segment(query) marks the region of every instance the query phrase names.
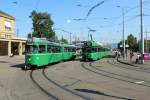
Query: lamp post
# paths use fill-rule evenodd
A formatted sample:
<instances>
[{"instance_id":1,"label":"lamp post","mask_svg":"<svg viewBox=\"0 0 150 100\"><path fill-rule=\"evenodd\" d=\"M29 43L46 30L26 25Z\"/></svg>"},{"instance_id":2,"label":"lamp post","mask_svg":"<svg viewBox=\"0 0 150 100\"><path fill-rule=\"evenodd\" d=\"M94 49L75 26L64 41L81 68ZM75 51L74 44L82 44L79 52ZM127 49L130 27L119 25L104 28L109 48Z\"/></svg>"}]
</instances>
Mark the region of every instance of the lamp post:
<instances>
[{"instance_id":1,"label":"lamp post","mask_svg":"<svg viewBox=\"0 0 150 100\"><path fill-rule=\"evenodd\" d=\"M122 28L123 40L122 44L123 46L123 57L125 60L125 38L124 25L124 21L125 23L124 18L125 14L124 13L124 8L122 8ZM120 6L116 6L116 7L121 8Z\"/></svg>"}]
</instances>

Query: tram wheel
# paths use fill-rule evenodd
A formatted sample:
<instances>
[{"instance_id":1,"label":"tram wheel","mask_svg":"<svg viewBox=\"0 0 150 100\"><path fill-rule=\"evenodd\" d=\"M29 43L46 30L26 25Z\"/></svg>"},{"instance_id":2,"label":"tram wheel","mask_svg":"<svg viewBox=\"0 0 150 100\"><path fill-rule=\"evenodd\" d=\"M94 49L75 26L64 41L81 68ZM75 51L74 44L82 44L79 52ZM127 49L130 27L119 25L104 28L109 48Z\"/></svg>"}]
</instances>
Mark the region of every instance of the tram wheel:
<instances>
[{"instance_id":1,"label":"tram wheel","mask_svg":"<svg viewBox=\"0 0 150 100\"><path fill-rule=\"evenodd\" d=\"M25 65L24 68L24 70L28 70L32 68L31 67L30 65Z\"/></svg>"}]
</instances>

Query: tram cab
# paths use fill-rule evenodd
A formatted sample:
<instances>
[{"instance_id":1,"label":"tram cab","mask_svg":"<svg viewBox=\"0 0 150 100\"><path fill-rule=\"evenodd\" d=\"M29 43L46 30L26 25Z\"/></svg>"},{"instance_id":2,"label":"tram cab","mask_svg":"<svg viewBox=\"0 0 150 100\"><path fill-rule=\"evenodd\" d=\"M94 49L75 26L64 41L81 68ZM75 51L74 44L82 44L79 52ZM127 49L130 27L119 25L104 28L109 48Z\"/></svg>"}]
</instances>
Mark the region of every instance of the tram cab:
<instances>
[{"instance_id":1,"label":"tram cab","mask_svg":"<svg viewBox=\"0 0 150 100\"><path fill-rule=\"evenodd\" d=\"M44 62L45 59L42 59L44 56L46 52L46 48L47 42L43 40L37 38L33 38L33 39L30 40L30 39L27 41L26 46L25 61L25 69L27 69L31 67L31 64L33 66L37 66L35 67L45 64L45 60Z\"/></svg>"}]
</instances>

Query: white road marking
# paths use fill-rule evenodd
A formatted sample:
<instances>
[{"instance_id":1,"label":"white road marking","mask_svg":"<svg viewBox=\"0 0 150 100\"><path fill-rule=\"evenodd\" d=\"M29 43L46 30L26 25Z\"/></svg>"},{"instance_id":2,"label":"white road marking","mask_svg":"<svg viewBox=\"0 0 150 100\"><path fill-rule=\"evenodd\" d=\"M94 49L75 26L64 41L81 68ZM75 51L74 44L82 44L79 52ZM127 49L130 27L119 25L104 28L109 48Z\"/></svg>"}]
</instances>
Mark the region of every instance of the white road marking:
<instances>
[{"instance_id":1,"label":"white road marking","mask_svg":"<svg viewBox=\"0 0 150 100\"><path fill-rule=\"evenodd\" d=\"M143 81L139 81L137 82L134 83L140 84L145 82Z\"/></svg>"}]
</instances>

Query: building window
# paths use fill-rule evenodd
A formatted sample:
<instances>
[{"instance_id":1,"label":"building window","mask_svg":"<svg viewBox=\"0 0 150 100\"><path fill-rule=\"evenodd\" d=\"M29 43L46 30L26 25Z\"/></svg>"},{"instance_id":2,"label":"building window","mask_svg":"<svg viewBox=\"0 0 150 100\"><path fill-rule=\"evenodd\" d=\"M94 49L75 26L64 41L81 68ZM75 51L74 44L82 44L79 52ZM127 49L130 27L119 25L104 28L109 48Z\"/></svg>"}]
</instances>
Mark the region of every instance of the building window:
<instances>
[{"instance_id":1,"label":"building window","mask_svg":"<svg viewBox=\"0 0 150 100\"><path fill-rule=\"evenodd\" d=\"M7 21L5 21L5 30L7 31L11 31L11 23Z\"/></svg>"},{"instance_id":2,"label":"building window","mask_svg":"<svg viewBox=\"0 0 150 100\"><path fill-rule=\"evenodd\" d=\"M10 39L11 37L11 35L5 35L5 38Z\"/></svg>"}]
</instances>

